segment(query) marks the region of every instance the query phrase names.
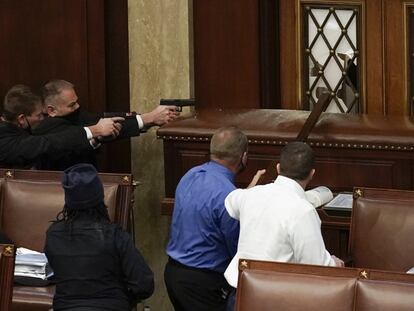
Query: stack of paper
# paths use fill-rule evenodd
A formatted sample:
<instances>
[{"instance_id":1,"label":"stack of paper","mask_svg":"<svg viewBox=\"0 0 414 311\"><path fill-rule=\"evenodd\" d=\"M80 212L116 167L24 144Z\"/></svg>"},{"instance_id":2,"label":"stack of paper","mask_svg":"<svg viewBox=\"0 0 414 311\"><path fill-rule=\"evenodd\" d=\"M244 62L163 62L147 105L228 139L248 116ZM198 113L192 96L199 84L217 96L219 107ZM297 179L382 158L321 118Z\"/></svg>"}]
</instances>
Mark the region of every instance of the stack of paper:
<instances>
[{"instance_id":1,"label":"stack of paper","mask_svg":"<svg viewBox=\"0 0 414 311\"><path fill-rule=\"evenodd\" d=\"M315 188L314 188L305 192L306 199L316 208L317 208L325 204L331 200L332 200L333 196L333 195L330 189L324 186L320 186Z\"/></svg>"},{"instance_id":2,"label":"stack of paper","mask_svg":"<svg viewBox=\"0 0 414 311\"><path fill-rule=\"evenodd\" d=\"M334 209L352 210L353 200L353 195L349 193L339 193L334 199L327 204L325 205L325 209L330 209L328 208Z\"/></svg>"},{"instance_id":3,"label":"stack of paper","mask_svg":"<svg viewBox=\"0 0 414 311\"><path fill-rule=\"evenodd\" d=\"M15 276L26 277L38 278L44 280L53 274L48 264L47 258L44 253L40 253L35 251L20 247L16 251L15 269L14 274Z\"/></svg>"}]
</instances>

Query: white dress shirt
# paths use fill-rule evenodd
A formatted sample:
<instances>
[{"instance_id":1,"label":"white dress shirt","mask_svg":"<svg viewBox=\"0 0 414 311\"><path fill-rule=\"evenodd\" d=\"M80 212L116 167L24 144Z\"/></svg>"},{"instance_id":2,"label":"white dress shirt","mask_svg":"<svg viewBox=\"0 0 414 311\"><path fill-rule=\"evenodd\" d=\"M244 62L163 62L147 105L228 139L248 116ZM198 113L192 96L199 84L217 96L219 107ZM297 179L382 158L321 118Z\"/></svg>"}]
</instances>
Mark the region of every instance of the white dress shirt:
<instances>
[{"instance_id":1,"label":"white dress shirt","mask_svg":"<svg viewBox=\"0 0 414 311\"><path fill-rule=\"evenodd\" d=\"M230 285L237 288L238 274L238 262L240 258L284 262L335 266L335 262L325 247L320 228L321 222L315 209L306 199L304 190L295 180L282 176L278 176L274 183L258 186L248 189L238 189L230 193L225 200L225 206L231 217L240 220L240 233L237 252L225 272L225 277Z\"/></svg>"}]
</instances>

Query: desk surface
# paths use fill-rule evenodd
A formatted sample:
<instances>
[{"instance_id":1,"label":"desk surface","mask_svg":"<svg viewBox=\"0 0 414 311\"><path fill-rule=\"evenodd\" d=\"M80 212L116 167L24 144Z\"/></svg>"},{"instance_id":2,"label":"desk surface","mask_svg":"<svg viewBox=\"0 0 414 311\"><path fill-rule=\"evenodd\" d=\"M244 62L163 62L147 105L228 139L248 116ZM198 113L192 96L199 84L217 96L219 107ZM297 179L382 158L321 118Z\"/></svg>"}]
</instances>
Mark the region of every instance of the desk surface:
<instances>
[{"instance_id":1,"label":"desk surface","mask_svg":"<svg viewBox=\"0 0 414 311\"><path fill-rule=\"evenodd\" d=\"M201 111L190 117L181 118L158 129L157 136L166 140L202 140L208 140L217 128L227 125L235 125L242 129L249 138L250 143L260 144L283 145L288 141L294 140L309 115L309 111L286 110L252 109L248 110L244 109L216 110ZM326 147L340 147L345 148L399 150L414 151L414 118L405 116L381 116L346 114L329 113L323 113L309 136L309 142L313 145L322 145Z\"/></svg>"}]
</instances>

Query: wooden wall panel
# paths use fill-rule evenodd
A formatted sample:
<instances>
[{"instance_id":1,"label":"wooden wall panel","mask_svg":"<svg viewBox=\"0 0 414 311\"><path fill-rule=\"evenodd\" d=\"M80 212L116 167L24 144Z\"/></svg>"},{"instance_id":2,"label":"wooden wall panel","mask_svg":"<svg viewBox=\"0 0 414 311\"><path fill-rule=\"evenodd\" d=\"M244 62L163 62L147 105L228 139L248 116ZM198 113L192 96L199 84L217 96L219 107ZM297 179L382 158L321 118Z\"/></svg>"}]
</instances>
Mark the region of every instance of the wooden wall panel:
<instances>
[{"instance_id":1,"label":"wooden wall panel","mask_svg":"<svg viewBox=\"0 0 414 311\"><path fill-rule=\"evenodd\" d=\"M297 71L299 68L297 50L297 20L298 12L296 12L296 1L286 0L281 0L279 3L279 14L280 36L280 40L279 44L280 48L280 95L281 107L284 109L301 109L299 83Z\"/></svg>"},{"instance_id":2,"label":"wooden wall panel","mask_svg":"<svg viewBox=\"0 0 414 311\"><path fill-rule=\"evenodd\" d=\"M59 0L61 1L47 0L37 1L25 0L17 1L9 0L0 2L0 41L2 48L0 52L0 65L2 69L2 78L0 82L0 93L2 97L11 86L18 83L22 83L40 87L44 82L54 78L62 78L75 82L81 100L87 103L88 82L87 57L88 52L87 29L87 12L86 1Z\"/></svg>"},{"instance_id":3,"label":"wooden wall panel","mask_svg":"<svg viewBox=\"0 0 414 311\"><path fill-rule=\"evenodd\" d=\"M106 111L130 111L130 105L129 71L128 22L128 0L105 0L105 4L103 13L104 19L104 46L105 56L101 65L104 70L101 76L105 78L105 84L100 87L104 87L105 101L105 107ZM102 161L105 163L106 171L115 172L131 172L131 146L129 138L124 140L113 142L106 147ZM91 98L90 100L100 106L100 102ZM98 73L94 78L99 77Z\"/></svg>"},{"instance_id":4,"label":"wooden wall panel","mask_svg":"<svg viewBox=\"0 0 414 311\"><path fill-rule=\"evenodd\" d=\"M129 70L128 31L128 1L106 0L104 13L105 19L105 67L106 93L108 110L111 111L122 108L122 111L126 111L130 108L129 87Z\"/></svg>"},{"instance_id":5,"label":"wooden wall panel","mask_svg":"<svg viewBox=\"0 0 414 311\"><path fill-rule=\"evenodd\" d=\"M383 70L384 70L383 63L384 59L383 52L382 12L382 0L371 0L366 2L366 7L365 5L366 12L370 12L372 14L366 14L366 28L372 30L369 35L365 37L366 56L365 61L367 70L366 71L366 79L369 83L370 87L367 87L365 91L366 97L366 102L363 112L370 114L386 114L386 109L384 99L384 86L385 84Z\"/></svg>"},{"instance_id":6,"label":"wooden wall panel","mask_svg":"<svg viewBox=\"0 0 414 311\"><path fill-rule=\"evenodd\" d=\"M279 13L278 1L274 0L259 0L259 28L260 32L259 36L260 44L260 79L261 101L260 108L266 109L277 108L281 108L280 99L280 72L279 45L279 24L278 11Z\"/></svg>"},{"instance_id":7,"label":"wooden wall panel","mask_svg":"<svg viewBox=\"0 0 414 311\"><path fill-rule=\"evenodd\" d=\"M368 151L365 157L358 156L356 152L348 158L335 157L319 158L316 165L317 172L311 185L318 185L326 183L328 181L331 188L335 191L350 191L355 186L362 186L369 185L369 187L384 188L411 189L412 185L409 174L405 174L410 168L410 161L398 159L386 160L373 157Z\"/></svg>"},{"instance_id":8,"label":"wooden wall panel","mask_svg":"<svg viewBox=\"0 0 414 311\"><path fill-rule=\"evenodd\" d=\"M172 141L168 143L164 143L164 159L165 181L165 197L175 197L175 190L178 183L181 178L187 171L193 167L208 161L209 157L209 143L196 142L194 143L184 143Z\"/></svg>"},{"instance_id":9,"label":"wooden wall panel","mask_svg":"<svg viewBox=\"0 0 414 311\"><path fill-rule=\"evenodd\" d=\"M348 252L349 228L338 228L338 226L331 226L323 224L322 223L321 230L326 249L330 252L331 255L334 255L342 259L344 259L349 256Z\"/></svg>"},{"instance_id":10,"label":"wooden wall panel","mask_svg":"<svg viewBox=\"0 0 414 311\"><path fill-rule=\"evenodd\" d=\"M385 99L386 105L386 114L393 115L401 115L408 114L409 110L407 98L407 91L405 82L407 77L406 73L406 62L407 52L405 43L406 41L405 35L406 35L404 19L405 12L402 0L395 0L391 1L383 1L384 19L385 60L384 69L385 73L386 85Z\"/></svg>"},{"instance_id":11,"label":"wooden wall panel","mask_svg":"<svg viewBox=\"0 0 414 311\"><path fill-rule=\"evenodd\" d=\"M85 84L88 88L86 91L87 96L80 104L86 103L88 106L88 110L97 112L102 111L107 111L105 86L106 88L105 61L105 18L104 14L105 4L102 0L100 1L86 1L86 17L87 31L82 39L87 41L87 53L80 57L85 58L86 66L87 80Z\"/></svg>"},{"instance_id":12,"label":"wooden wall panel","mask_svg":"<svg viewBox=\"0 0 414 311\"><path fill-rule=\"evenodd\" d=\"M250 108L260 108L260 76L259 11L258 0L230 1L210 0L208 1L194 1L193 11L194 17L194 58L195 92L198 108L227 107Z\"/></svg>"}]
</instances>

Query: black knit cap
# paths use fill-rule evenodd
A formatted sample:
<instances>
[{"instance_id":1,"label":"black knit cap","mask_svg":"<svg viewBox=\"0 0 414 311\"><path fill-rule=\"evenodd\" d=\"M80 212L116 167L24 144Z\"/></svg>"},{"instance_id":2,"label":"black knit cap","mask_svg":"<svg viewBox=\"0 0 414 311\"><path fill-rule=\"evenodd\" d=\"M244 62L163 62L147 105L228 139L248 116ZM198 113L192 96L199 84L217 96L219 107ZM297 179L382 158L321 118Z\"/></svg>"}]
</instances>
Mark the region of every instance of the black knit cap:
<instances>
[{"instance_id":1,"label":"black knit cap","mask_svg":"<svg viewBox=\"0 0 414 311\"><path fill-rule=\"evenodd\" d=\"M104 192L102 183L94 166L90 164L77 164L65 170L62 177L62 184L65 194L65 201L67 208L79 209L86 209L94 207L103 202L104 198Z\"/></svg>"}]
</instances>

